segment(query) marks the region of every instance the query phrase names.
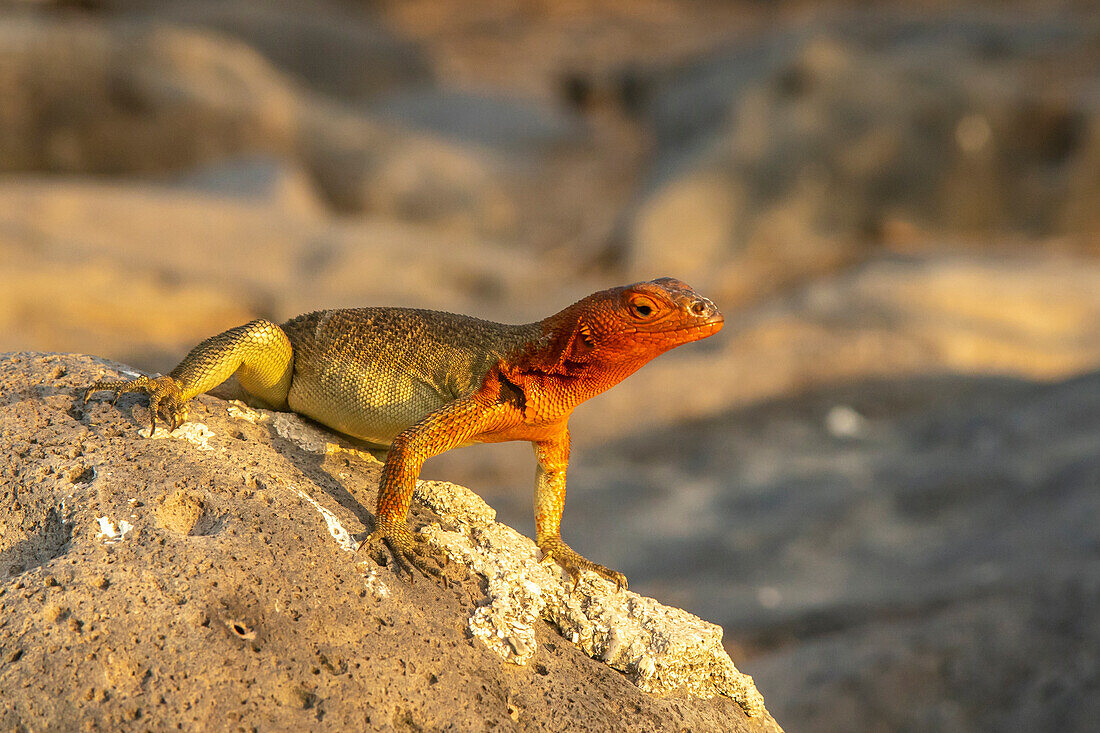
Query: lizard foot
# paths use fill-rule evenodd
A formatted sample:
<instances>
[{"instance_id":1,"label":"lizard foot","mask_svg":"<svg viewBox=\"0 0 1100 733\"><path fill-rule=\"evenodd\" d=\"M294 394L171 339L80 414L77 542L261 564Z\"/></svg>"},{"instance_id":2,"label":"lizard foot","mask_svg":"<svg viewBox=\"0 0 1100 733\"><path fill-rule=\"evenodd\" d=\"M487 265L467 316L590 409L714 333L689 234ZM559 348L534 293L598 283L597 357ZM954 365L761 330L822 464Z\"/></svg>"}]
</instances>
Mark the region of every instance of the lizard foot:
<instances>
[{"instance_id":1,"label":"lizard foot","mask_svg":"<svg viewBox=\"0 0 1100 733\"><path fill-rule=\"evenodd\" d=\"M573 587L575 591L579 580L580 572L586 570L595 572L606 579L616 584L616 591L627 588L627 581L625 575L589 560L578 553L566 544L561 537L557 536L542 540L538 544L545 556L552 558L568 572L573 578Z\"/></svg>"},{"instance_id":2,"label":"lizard foot","mask_svg":"<svg viewBox=\"0 0 1100 733\"><path fill-rule=\"evenodd\" d=\"M111 404L114 405L123 393L132 392L144 392L149 395L149 408L151 416L150 436L155 432L157 415L170 425L169 431L176 430L188 417L188 409L178 382L170 376L163 376L151 379L145 376L140 376L132 380L110 381L97 381L85 391L83 402L87 403L92 393L103 390L117 392Z\"/></svg>"},{"instance_id":3,"label":"lizard foot","mask_svg":"<svg viewBox=\"0 0 1100 733\"><path fill-rule=\"evenodd\" d=\"M407 574L411 583L414 576L413 567L426 577L431 576L445 579L442 572L445 562L431 553L426 543L426 538L422 535L413 533L404 521L397 523L379 523L375 531L359 544L359 551L369 546L372 558L380 564L386 564L386 553L378 546L379 542L388 549L394 561L398 574Z\"/></svg>"}]
</instances>

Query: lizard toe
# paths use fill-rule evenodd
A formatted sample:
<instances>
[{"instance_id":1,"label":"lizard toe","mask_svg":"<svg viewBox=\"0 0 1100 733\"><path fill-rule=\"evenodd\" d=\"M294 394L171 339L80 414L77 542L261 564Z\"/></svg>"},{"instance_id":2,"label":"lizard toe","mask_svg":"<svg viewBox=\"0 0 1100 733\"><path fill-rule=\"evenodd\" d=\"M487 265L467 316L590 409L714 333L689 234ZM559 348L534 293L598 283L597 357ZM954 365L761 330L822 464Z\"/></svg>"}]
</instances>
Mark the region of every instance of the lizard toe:
<instances>
[{"instance_id":1,"label":"lizard toe","mask_svg":"<svg viewBox=\"0 0 1100 733\"><path fill-rule=\"evenodd\" d=\"M113 406L122 394L143 389L149 380L145 377L141 376L133 380L98 380L85 389L82 401L86 404L94 392L101 391L106 391L115 392L112 402Z\"/></svg>"},{"instance_id":2,"label":"lizard toe","mask_svg":"<svg viewBox=\"0 0 1100 733\"><path fill-rule=\"evenodd\" d=\"M158 417L166 423L168 431L172 432L181 425L187 417L188 411L178 383L171 376L162 376L146 382L144 389L149 394L150 426L150 436L154 435Z\"/></svg>"},{"instance_id":3,"label":"lizard toe","mask_svg":"<svg viewBox=\"0 0 1100 733\"><path fill-rule=\"evenodd\" d=\"M188 410L174 394L169 394L161 398L157 410L158 415L167 423L169 432L174 431L184 423L188 416Z\"/></svg>"},{"instance_id":4,"label":"lizard toe","mask_svg":"<svg viewBox=\"0 0 1100 733\"><path fill-rule=\"evenodd\" d=\"M623 573L606 568L602 568L602 570L597 570L597 572L608 580L614 582L616 585L616 592L628 589L628 581Z\"/></svg>"},{"instance_id":5,"label":"lizard toe","mask_svg":"<svg viewBox=\"0 0 1100 733\"><path fill-rule=\"evenodd\" d=\"M416 551L411 553L403 551L399 553L395 552L395 557L399 554L404 555L404 561L413 567L426 577L431 577L442 578L443 566L437 563L438 559L425 552Z\"/></svg>"},{"instance_id":6,"label":"lizard toe","mask_svg":"<svg viewBox=\"0 0 1100 733\"><path fill-rule=\"evenodd\" d=\"M188 412L180 384L172 376L163 376L152 379L143 375L131 380L99 380L87 388L83 397L85 405L95 391L115 391L111 404L115 405L122 394L133 392L144 392L149 395L150 425L150 436L155 432L158 417L170 425L169 430L174 430L186 420Z\"/></svg>"},{"instance_id":7,"label":"lizard toe","mask_svg":"<svg viewBox=\"0 0 1100 733\"><path fill-rule=\"evenodd\" d=\"M387 560L392 558L396 570L399 575L406 575L411 582L415 576L414 569L426 577L444 578L443 573L445 562L429 549L424 536L412 533L407 527L395 526L380 526L360 544L359 550L367 546L373 559L380 564L388 564ZM389 550L388 556L382 547Z\"/></svg>"},{"instance_id":8,"label":"lizard toe","mask_svg":"<svg viewBox=\"0 0 1100 733\"><path fill-rule=\"evenodd\" d=\"M565 543L560 537L544 539L539 545L545 555L557 562L573 578L573 589L575 590L579 582L581 572L586 571L594 572L609 581L615 583L617 592L628 587L627 580L624 574L594 562L582 556Z\"/></svg>"}]
</instances>

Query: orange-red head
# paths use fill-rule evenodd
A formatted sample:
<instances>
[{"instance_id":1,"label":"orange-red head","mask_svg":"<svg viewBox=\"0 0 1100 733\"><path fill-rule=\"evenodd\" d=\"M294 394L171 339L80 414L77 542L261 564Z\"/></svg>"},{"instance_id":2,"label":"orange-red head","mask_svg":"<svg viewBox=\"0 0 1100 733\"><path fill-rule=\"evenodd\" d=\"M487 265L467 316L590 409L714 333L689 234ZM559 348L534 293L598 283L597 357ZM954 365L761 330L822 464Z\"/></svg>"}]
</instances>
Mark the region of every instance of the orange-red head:
<instances>
[{"instance_id":1,"label":"orange-red head","mask_svg":"<svg viewBox=\"0 0 1100 733\"><path fill-rule=\"evenodd\" d=\"M542 338L527 345L522 352L500 364L500 374L523 391L525 398L524 415L528 423L551 422L566 417L576 405L618 383L656 356L675 347L711 336L721 330L725 321L716 306L685 283L672 278L659 279L596 292L541 322Z\"/></svg>"},{"instance_id":2,"label":"orange-red head","mask_svg":"<svg viewBox=\"0 0 1100 733\"><path fill-rule=\"evenodd\" d=\"M624 286L590 296L597 304L602 300L602 305L592 308L582 318L599 342L603 342L605 347L625 352L642 354L655 351L651 357L680 345L708 337L720 331L724 324L724 317L713 302L694 291L687 283L666 276L653 281Z\"/></svg>"},{"instance_id":3,"label":"orange-red head","mask_svg":"<svg viewBox=\"0 0 1100 733\"><path fill-rule=\"evenodd\" d=\"M697 293L686 283L668 277L610 289L592 294L544 322L553 333L554 346L547 355L551 360L548 372L607 379L613 385L654 357L675 347L713 335L723 328L724 318L713 302Z\"/></svg>"}]
</instances>

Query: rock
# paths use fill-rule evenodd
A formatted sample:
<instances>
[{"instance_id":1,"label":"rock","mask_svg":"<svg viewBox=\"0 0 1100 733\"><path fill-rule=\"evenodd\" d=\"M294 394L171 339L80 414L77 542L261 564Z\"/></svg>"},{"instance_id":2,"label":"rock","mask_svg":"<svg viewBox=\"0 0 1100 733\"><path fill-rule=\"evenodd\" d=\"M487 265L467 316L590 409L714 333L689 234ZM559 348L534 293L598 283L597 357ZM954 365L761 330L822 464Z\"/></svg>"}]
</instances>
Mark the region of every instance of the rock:
<instances>
[{"instance_id":1,"label":"rock","mask_svg":"<svg viewBox=\"0 0 1100 733\"><path fill-rule=\"evenodd\" d=\"M155 441L137 435L146 418L143 400L125 395L114 407L96 397L82 407L78 388L118 366L91 357L27 354L0 358L0 444L11 459L0 467L0 659L0 685L11 692L0 703L0 721L6 727L59 725L77 718L115 729L206 725L263 719L279 727L317 726L382 728L392 721L432 729L517 723L530 730L590 727L621 729L778 730L751 684L722 653L718 628L633 593L616 594L604 581L586 577L570 599L560 575L536 564L533 543L492 522L492 511L470 491L440 482L421 483L419 490L442 514L434 516L417 504L414 521L458 558L476 552L480 558L465 575L456 559L449 568L450 584L400 579L355 550L354 536L365 536L380 463L357 447L289 415L266 413L204 396L194 401L189 426L202 433L207 450L184 439L183 430ZM510 550L497 569L514 574L518 585L487 579L496 591L516 600L532 581L540 584L543 600L532 598L521 644L531 663L517 669L467 631L483 608L501 604L502 595L486 596L478 572L487 572L495 549ZM578 647L537 616L551 609L594 631ZM26 538L47 533L51 508L70 539L45 555ZM219 518L202 533L183 531L214 502ZM596 653L628 674L589 660ZM99 531L106 522L116 530L110 537ZM72 445L80 445L80 457L68 457Z\"/></svg>"},{"instance_id":2,"label":"rock","mask_svg":"<svg viewBox=\"0 0 1100 733\"><path fill-rule=\"evenodd\" d=\"M804 371L795 381L815 380L819 384L843 379L943 371L971 374L1008 374L1037 379L1065 377L1100 364L1100 344L1090 335L1100 315L1100 267L1091 258L992 255L954 255L871 258L858 270L809 284L742 331L743 342L733 347L747 357L758 345L763 351L750 359L784 368L780 350L787 349L792 357L787 364L800 360L809 368L809 355L816 352L815 377ZM797 342L802 341L801 354L793 353Z\"/></svg>"},{"instance_id":3,"label":"rock","mask_svg":"<svg viewBox=\"0 0 1100 733\"><path fill-rule=\"evenodd\" d=\"M306 171L289 159L259 155L222 160L192 170L175 179L174 183L184 188L197 190L203 194L238 200L258 206L276 209L294 218L321 218L326 211L312 180Z\"/></svg>"},{"instance_id":4,"label":"rock","mask_svg":"<svg viewBox=\"0 0 1100 733\"><path fill-rule=\"evenodd\" d=\"M425 54L413 43L396 36L367 8L351 8L321 2L269 3L259 6L246 0L233 2L219 0L148 4L131 15L211 30L243 41L260 52L280 69L305 85L331 96L351 101L362 101L396 89L429 84L433 79Z\"/></svg>"},{"instance_id":5,"label":"rock","mask_svg":"<svg viewBox=\"0 0 1100 733\"><path fill-rule=\"evenodd\" d=\"M205 535L214 528L216 521L209 509L209 500L195 491L179 490L166 497L155 511L158 524L164 529L186 535Z\"/></svg>"},{"instance_id":6,"label":"rock","mask_svg":"<svg viewBox=\"0 0 1100 733\"><path fill-rule=\"evenodd\" d=\"M356 108L310 94L277 69L263 55L241 41L209 31L125 17L111 20L50 20L23 16L0 27L0 170L112 174L175 172L248 157L287 158L293 167L305 170L328 204L342 213L364 214L432 224L459 232L506 233L519 218L501 162L476 149L375 121ZM245 194L255 185L255 174L236 178Z\"/></svg>"},{"instance_id":7,"label":"rock","mask_svg":"<svg viewBox=\"0 0 1100 733\"><path fill-rule=\"evenodd\" d=\"M409 221L428 222L459 233L504 233L514 226L519 215L505 188L506 177L500 161L485 153L463 148L426 135L406 131L335 110L313 110L302 131L303 154L321 191L338 212L353 214L365 214Z\"/></svg>"},{"instance_id":8,"label":"rock","mask_svg":"<svg viewBox=\"0 0 1100 733\"><path fill-rule=\"evenodd\" d=\"M724 627L739 668L752 674L772 713L792 728L819 730L1089 730L1099 711L1092 660L1100 650L1100 526L1096 487L1100 471L1100 371L1052 381L952 373L847 381L805 390L576 454L571 468L603 492L600 502L572 496L573 535L588 536L613 511L616 519L589 551L625 571L641 593L656 589ZM838 411L859 415L856 431L835 431L830 425ZM630 540L629 560L620 563L615 548ZM504 522L516 515L497 506Z\"/></svg>"},{"instance_id":9,"label":"rock","mask_svg":"<svg viewBox=\"0 0 1100 733\"><path fill-rule=\"evenodd\" d=\"M6 134L0 137L0 169L102 173L143 173L177 169L226 156L252 152L285 153L294 148L299 111L294 88L253 49L229 38L157 24L109 23L80 20L50 21L22 18L0 24L0 117Z\"/></svg>"},{"instance_id":10,"label":"rock","mask_svg":"<svg viewBox=\"0 0 1100 733\"><path fill-rule=\"evenodd\" d=\"M490 602L476 610L469 620L470 633L510 663L525 665L535 657L538 648L534 624L541 617L551 621L569 639L590 655L627 674L642 689L655 694L681 693L707 698L722 695L735 699L750 717L765 714L763 700L750 679L737 671L721 644L722 629L678 609L672 609L628 591L615 592L610 582L585 577L575 590L559 568L540 565L537 560L539 553L532 542L501 524L450 531L432 528L428 538L445 549L450 557L470 567L488 580Z\"/></svg>"},{"instance_id":11,"label":"rock","mask_svg":"<svg viewBox=\"0 0 1100 733\"><path fill-rule=\"evenodd\" d=\"M788 649L763 656L752 665L759 677L768 680L769 704L794 726L799 721L817 730L838 732L873 727L890 730L908 727L942 730L1005 730L1009 729L1089 731L1100 713L1100 706L1088 670L1100 648L1096 578L1029 581L1020 593L993 592L986 599L951 599L934 611L925 611L905 621L894 620L887 609L839 633L818 635Z\"/></svg>"},{"instance_id":12,"label":"rock","mask_svg":"<svg viewBox=\"0 0 1100 733\"><path fill-rule=\"evenodd\" d=\"M1056 15L1036 24L1027 20L999 21L961 14L922 22L880 13L873 22L841 20L803 32L785 31L688 68L667 82L667 92L655 100L650 114L661 144L654 172L624 226L626 265L636 274L670 270L736 304L753 301L801 281L862 259L870 246L912 241L916 231L954 239L1013 235L1068 236L1087 248L1100 228L1093 145L1100 122L1092 91L1100 68L1085 50L1100 42L1094 26Z\"/></svg>"},{"instance_id":13,"label":"rock","mask_svg":"<svg viewBox=\"0 0 1100 733\"><path fill-rule=\"evenodd\" d=\"M513 150L527 155L577 141L585 131L579 119L544 103L506 97L422 89L389 95L370 106L372 112L389 121L416 129L428 130L445 138L481 145Z\"/></svg>"}]
</instances>

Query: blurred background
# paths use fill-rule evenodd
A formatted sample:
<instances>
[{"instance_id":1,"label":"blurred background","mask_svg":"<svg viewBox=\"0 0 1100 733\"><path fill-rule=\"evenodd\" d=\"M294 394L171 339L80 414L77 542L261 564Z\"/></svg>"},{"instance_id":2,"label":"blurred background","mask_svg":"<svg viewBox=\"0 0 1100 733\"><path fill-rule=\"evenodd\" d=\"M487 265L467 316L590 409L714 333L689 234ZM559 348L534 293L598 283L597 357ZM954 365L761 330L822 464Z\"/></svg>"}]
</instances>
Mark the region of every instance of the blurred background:
<instances>
[{"instance_id":1,"label":"blurred background","mask_svg":"<svg viewBox=\"0 0 1100 733\"><path fill-rule=\"evenodd\" d=\"M715 299L728 318L721 335L666 355L577 412L564 535L581 553L627 573L634 589L723 624L734 661L755 678L776 718L791 731L1092 730L1100 715L1100 9L1095 2L648 0L218 0L0 0L0 350L80 351L166 372L199 340L260 315L278 321L315 308L387 304L426 307L515 322L541 319L596 289L669 274ZM531 448L514 444L457 451L430 462L425 473L475 488L514 526L533 535Z\"/></svg>"}]
</instances>

